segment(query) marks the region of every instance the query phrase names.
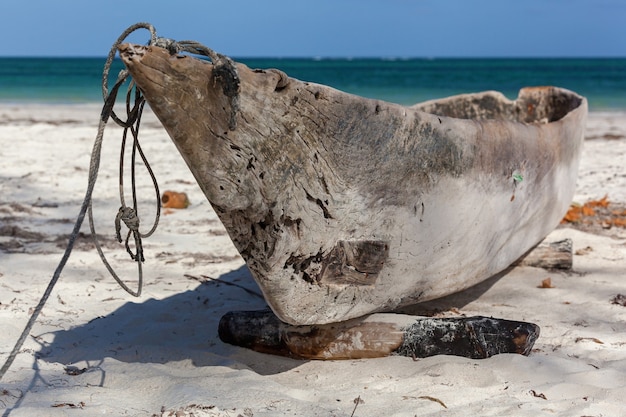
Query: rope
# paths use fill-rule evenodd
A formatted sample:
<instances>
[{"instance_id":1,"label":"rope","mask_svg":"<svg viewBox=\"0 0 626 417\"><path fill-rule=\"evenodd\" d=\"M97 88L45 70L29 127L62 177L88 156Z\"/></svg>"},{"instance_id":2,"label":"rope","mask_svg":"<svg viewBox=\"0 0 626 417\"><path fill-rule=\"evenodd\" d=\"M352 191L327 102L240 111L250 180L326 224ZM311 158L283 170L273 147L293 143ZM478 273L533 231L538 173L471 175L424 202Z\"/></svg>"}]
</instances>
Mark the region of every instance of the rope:
<instances>
[{"instance_id":1,"label":"rope","mask_svg":"<svg viewBox=\"0 0 626 417\"><path fill-rule=\"evenodd\" d=\"M230 130L236 130L236 116L239 110L239 99L240 81L234 61L229 57L222 55L203 45L195 41L185 40L177 42L166 38L157 38L154 44L168 50L172 55L183 52L209 57L214 65L213 72L216 79L221 82L223 94L228 97L231 110L229 125Z\"/></svg>"},{"instance_id":2,"label":"rope","mask_svg":"<svg viewBox=\"0 0 626 417\"><path fill-rule=\"evenodd\" d=\"M214 51L194 41L183 41L177 42L170 39L157 37L154 27L148 23L138 23L126 29L118 38L109 51L103 71L102 82L102 92L104 101L97 132L91 155L87 189L65 251L48 285L11 352L0 369L0 381L14 361L55 286L70 256L86 215L88 215L91 233L97 251L105 267L121 287L130 294L137 297L141 294L143 282L142 264L144 260L142 239L151 236L157 228L160 216L160 193L155 176L139 144L138 135L145 99L131 79L126 98L126 120L122 120L114 111L114 107L119 89L130 78L127 70L121 70L110 92L108 86L109 72L120 44L133 32L139 29L147 29L150 33L150 45L166 48L172 55L184 52L209 57L214 65L214 77L221 83L224 95L228 97L231 108L229 127L233 131L236 127L236 116L239 110L239 96L240 82L234 62L229 58ZM120 199L121 205L115 219L116 236L119 242L123 241L121 234L122 223L129 229L124 241L126 249L133 261L137 262L138 272L137 291L130 289L115 272L107 260L98 241L93 218L92 197L99 169L104 131L109 119L113 119L116 123L124 128L121 144L119 179ZM135 169L138 154L152 179L156 196L157 206L154 224L146 234L139 231L140 221L137 208ZM132 137L131 166L131 182L132 208L125 204L123 174L128 132ZM135 253L131 248L129 241L132 235L134 241ZM134 91L134 105L130 107L131 99Z\"/></svg>"},{"instance_id":3,"label":"rope","mask_svg":"<svg viewBox=\"0 0 626 417\"><path fill-rule=\"evenodd\" d=\"M115 219L115 228L117 240L121 243L123 240L121 236L121 227L122 221L129 231L124 241L126 250L129 254L132 260L137 262L138 274L137 290L133 290L123 282L108 261L97 238L91 205L88 211L91 233L97 251L104 265L121 288L131 295L137 297L141 295L143 283L143 273L142 264L144 260L142 239L151 236L157 228L160 215L160 193L156 178L139 144L138 138L139 128L145 100L132 81L127 92L126 103L127 120L123 121L117 118L118 124L124 128L121 145L120 156L119 181L120 201L121 205ZM156 195L156 211L155 220L151 229L148 233L142 234L139 229L140 222L138 214L136 191L136 174L135 170L137 153L139 154L151 178ZM124 159L129 131L133 138L131 161L131 189L133 204L132 208L126 205L124 195ZM131 235L133 237L136 251L134 254L129 243ZM133 88L135 92L135 104L131 109L130 105ZM106 93L104 87L102 93Z\"/></svg>"},{"instance_id":4,"label":"rope","mask_svg":"<svg viewBox=\"0 0 626 417\"><path fill-rule=\"evenodd\" d=\"M103 91L104 103L99 122L98 129L91 154L87 189L78 215L63 255L39 302L36 306L18 340L0 370L0 381L14 361L26 338L30 332L56 284L70 256L87 212L89 213L90 224L93 224L91 205L93 191L95 186L99 169L104 131L109 118L113 118L120 125L127 126L130 122L124 122L117 117L113 109L119 89L128 77L127 71L121 71L116 82L109 93L107 85L110 68L118 46L128 35L138 29L144 28L149 30L151 34L151 41L156 41L156 34L152 25L145 23L139 23L126 29L113 45L107 59L103 73ZM96 232L92 226L92 234ZM144 160L143 153L139 152Z\"/></svg>"}]
</instances>

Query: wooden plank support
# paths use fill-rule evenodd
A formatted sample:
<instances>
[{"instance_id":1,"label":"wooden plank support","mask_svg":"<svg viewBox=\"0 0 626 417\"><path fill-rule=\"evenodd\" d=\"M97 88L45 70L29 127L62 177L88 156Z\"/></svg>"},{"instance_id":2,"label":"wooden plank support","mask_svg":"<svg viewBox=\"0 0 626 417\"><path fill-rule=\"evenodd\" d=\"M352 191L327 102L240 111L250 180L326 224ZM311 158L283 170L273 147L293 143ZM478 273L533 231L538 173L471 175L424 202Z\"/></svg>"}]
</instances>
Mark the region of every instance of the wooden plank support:
<instances>
[{"instance_id":1,"label":"wooden plank support","mask_svg":"<svg viewBox=\"0 0 626 417\"><path fill-rule=\"evenodd\" d=\"M296 326L282 322L269 310L228 312L219 322L219 336L224 342L260 352L305 359L322 359L326 360L370 358L397 355L420 358L443 354L479 359L502 353L516 353L528 356L540 332L538 325L530 323L483 317L435 318L420 317L398 314L377 313L366 317L333 324Z\"/></svg>"}]
</instances>

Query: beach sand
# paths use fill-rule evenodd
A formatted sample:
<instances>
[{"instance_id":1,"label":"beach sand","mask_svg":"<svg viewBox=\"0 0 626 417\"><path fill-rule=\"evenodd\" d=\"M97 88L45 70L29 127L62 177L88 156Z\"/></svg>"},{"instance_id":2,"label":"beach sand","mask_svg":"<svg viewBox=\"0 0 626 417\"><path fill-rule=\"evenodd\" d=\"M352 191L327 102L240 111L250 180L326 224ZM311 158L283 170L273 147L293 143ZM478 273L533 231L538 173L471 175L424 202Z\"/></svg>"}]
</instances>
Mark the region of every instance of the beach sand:
<instances>
[{"instance_id":1,"label":"beach sand","mask_svg":"<svg viewBox=\"0 0 626 417\"><path fill-rule=\"evenodd\" d=\"M144 291L138 299L126 294L108 274L88 238L80 238L54 292L16 360L0 384L0 406L5 416L65 415L164 416L502 416L623 416L626 412L626 309L615 296L626 293L626 229L615 227L592 233L565 225L552 232L551 238L573 238L575 254L572 272L555 272L519 266L474 288L431 304L445 315L482 315L534 322L541 327L541 335L531 356L500 355L482 361L444 355L416 360L404 357L338 361L303 361L257 353L222 343L217 336L217 323L223 314L232 310L265 308L263 299L243 289L259 291L244 264L177 151L154 116L147 114L142 124L141 143L163 190L186 192L192 204L186 210L165 210L155 236L145 240ZM86 190L89 159L100 110L98 105L50 106L0 105L0 350L3 362L18 337L58 263ZM581 203L606 196L617 207L626 203L626 113L590 113L575 202ZM121 129L111 123L106 133L100 174L93 201L96 225L110 262L132 287L136 282L136 266L114 238L114 221L119 205L117 172ZM138 190L145 227L149 227L155 194L143 169L139 170ZM550 277L554 288L538 288L543 280ZM90 233L86 221L82 232Z\"/></svg>"}]
</instances>

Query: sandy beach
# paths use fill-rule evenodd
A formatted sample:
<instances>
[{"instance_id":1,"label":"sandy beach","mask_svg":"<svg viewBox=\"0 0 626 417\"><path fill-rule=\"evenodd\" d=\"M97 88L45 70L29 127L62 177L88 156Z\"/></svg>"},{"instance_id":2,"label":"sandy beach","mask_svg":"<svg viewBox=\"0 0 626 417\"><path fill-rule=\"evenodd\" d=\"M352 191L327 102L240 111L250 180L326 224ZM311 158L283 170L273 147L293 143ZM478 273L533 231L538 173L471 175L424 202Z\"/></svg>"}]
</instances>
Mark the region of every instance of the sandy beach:
<instances>
[{"instance_id":1,"label":"sandy beach","mask_svg":"<svg viewBox=\"0 0 626 417\"><path fill-rule=\"evenodd\" d=\"M542 329L531 356L499 355L482 361L444 355L416 360L397 356L378 359L335 361L303 361L257 353L222 343L217 334L217 322L226 311L263 309L266 305L242 260L168 136L154 116L147 113L142 124L140 141L162 189L188 193L191 205L185 210L165 209L156 234L145 241L145 287L140 298L132 298L118 286L102 264L90 240L88 222L58 284L14 364L1 381L0 408L4 416L269 416L626 416L626 307L619 295L626 296L626 229L610 225L582 228L563 224L550 237L574 240L574 268L568 273L519 266L464 292L413 310L438 310L444 315L481 315L534 322ZM0 355L5 360L58 264L84 197L90 156L100 112L100 105L2 105L0 111ZM581 204L607 196L610 208L626 209L626 112L591 112L574 201ZM132 288L136 285L136 266L114 236L114 220L119 207L118 162L122 129L111 123L106 132L101 167L93 201L95 224L110 262ZM140 169L137 189L145 220L149 224L156 197L145 170ZM549 277L554 288L538 288Z\"/></svg>"}]
</instances>

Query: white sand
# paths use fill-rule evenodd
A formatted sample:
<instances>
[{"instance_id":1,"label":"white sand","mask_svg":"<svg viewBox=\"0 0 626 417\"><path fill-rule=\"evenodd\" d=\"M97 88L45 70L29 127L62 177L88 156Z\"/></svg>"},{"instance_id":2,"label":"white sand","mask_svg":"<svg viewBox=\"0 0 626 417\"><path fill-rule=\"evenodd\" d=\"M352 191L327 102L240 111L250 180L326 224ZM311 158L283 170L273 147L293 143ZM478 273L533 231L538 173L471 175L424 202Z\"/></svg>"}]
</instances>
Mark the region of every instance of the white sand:
<instances>
[{"instance_id":1,"label":"white sand","mask_svg":"<svg viewBox=\"0 0 626 417\"><path fill-rule=\"evenodd\" d=\"M572 237L576 250L591 247L575 257L573 273L556 273L521 266L500 277L435 305L447 309L455 306L464 315L479 314L538 323L543 331L531 356L501 355L483 361L442 355L416 361L403 357L329 362L301 361L257 353L221 343L217 335L217 322L226 311L264 308L264 301L236 287L209 280L203 283L186 276L219 278L255 290L257 286L170 140L153 117L145 117L141 142L163 189L187 192L193 205L163 216L157 233L146 241L145 292L137 299L124 293L107 273L93 249L79 242L56 288L19 356L0 384L0 404L6 416L119 415L234 416L538 416L626 416L626 308L609 302L618 293L626 294L626 232L615 229L616 238L597 236L566 228L555 231L554 236ZM56 267L84 195L91 146L96 133L99 106L2 106L0 112L0 242L7 251L0 251L0 353L4 361ZM576 200L582 202L608 194L610 201L626 203L626 113L592 113L590 117ZM119 272L133 284L137 273L122 247L113 242L113 221L118 210L117 161L121 129L111 125L107 131L102 166L93 206L97 225L107 244L107 253ZM155 196L143 172L138 191L146 209L142 220L149 223L149 200ZM556 288L542 289L536 287L548 276ZM65 367L85 372L70 376ZM29 237L25 230L43 234Z\"/></svg>"}]
</instances>

